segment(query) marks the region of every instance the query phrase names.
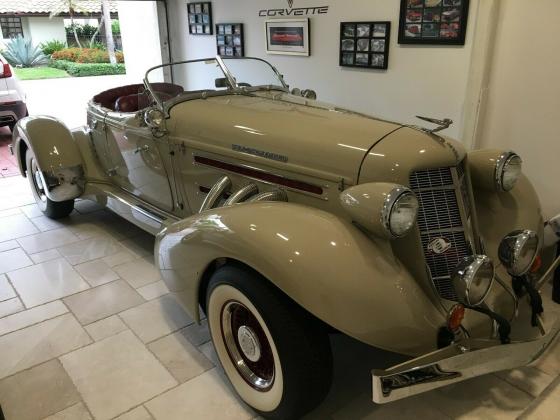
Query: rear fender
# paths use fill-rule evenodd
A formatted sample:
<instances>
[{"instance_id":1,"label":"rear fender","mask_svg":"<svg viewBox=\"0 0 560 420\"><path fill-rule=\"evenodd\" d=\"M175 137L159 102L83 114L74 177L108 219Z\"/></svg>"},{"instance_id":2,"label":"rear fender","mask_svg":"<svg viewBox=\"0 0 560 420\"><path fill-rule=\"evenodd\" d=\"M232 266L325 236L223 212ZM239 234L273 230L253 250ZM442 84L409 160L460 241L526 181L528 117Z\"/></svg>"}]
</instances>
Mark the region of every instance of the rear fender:
<instances>
[{"instance_id":1,"label":"rear fender","mask_svg":"<svg viewBox=\"0 0 560 420\"><path fill-rule=\"evenodd\" d=\"M17 123L13 135L13 150L16 155L21 174L26 177L26 169L25 152L29 148L33 151L42 180L46 194L53 201L65 201L79 197L83 192L85 180L83 160L79 150L69 129L60 121L54 118L45 116L25 117Z\"/></svg>"},{"instance_id":2,"label":"rear fender","mask_svg":"<svg viewBox=\"0 0 560 420\"><path fill-rule=\"evenodd\" d=\"M389 242L370 238L352 224L323 211L290 203L254 203L211 210L175 223L159 234L156 243L156 254L160 271L170 291L177 295L194 318L199 319L199 290L205 271L217 260L226 258L242 262L260 273L305 309L333 327L361 341L380 348L412 355L435 349L437 330L445 321L443 316L424 293L406 269L394 256Z\"/></svg>"}]
</instances>

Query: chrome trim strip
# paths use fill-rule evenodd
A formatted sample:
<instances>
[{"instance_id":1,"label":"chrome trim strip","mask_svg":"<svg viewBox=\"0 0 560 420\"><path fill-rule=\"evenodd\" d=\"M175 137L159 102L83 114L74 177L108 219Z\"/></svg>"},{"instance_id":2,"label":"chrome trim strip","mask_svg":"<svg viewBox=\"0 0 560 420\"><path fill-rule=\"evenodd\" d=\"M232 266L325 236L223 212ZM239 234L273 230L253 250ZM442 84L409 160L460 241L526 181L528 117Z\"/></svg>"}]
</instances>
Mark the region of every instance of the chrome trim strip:
<instances>
[{"instance_id":1,"label":"chrome trim strip","mask_svg":"<svg viewBox=\"0 0 560 420\"><path fill-rule=\"evenodd\" d=\"M262 193L251 198L247 203L251 203L267 201L278 201L278 202L282 201L287 202L288 198L284 190L280 190Z\"/></svg>"}]
</instances>

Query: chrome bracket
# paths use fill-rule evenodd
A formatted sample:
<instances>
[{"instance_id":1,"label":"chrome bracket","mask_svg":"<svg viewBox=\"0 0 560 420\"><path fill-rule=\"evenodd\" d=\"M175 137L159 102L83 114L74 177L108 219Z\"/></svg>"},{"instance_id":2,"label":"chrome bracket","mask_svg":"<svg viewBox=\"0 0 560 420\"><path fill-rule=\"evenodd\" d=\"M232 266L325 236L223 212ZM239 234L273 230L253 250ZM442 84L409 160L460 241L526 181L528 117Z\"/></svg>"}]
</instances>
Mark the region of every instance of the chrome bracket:
<instances>
[{"instance_id":1,"label":"chrome bracket","mask_svg":"<svg viewBox=\"0 0 560 420\"><path fill-rule=\"evenodd\" d=\"M421 116L417 116L415 117L424 121L429 122L433 124L435 124L439 127L427 131L433 134L446 129L450 127L453 123L453 120L447 118L442 120L427 117Z\"/></svg>"}]
</instances>

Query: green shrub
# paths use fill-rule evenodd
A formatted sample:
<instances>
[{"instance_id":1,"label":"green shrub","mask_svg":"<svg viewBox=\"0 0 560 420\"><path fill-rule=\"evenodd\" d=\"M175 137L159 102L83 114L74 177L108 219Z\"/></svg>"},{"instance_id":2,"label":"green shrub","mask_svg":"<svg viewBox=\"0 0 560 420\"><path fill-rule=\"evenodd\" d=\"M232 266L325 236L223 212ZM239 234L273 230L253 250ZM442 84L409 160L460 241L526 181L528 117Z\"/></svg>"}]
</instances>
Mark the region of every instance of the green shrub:
<instances>
[{"instance_id":1,"label":"green shrub","mask_svg":"<svg viewBox=\"0 0 560 420\"><path fill-rule=\"evenodd\" d=\"M112 20L111 25L112 29L112 33L116 35L120 35L120 24L119 20Z\"/></svg>"},{"instance_id":2,"label":"green shrub","mask_svg":"<svg viewBox=\"0 0 560 420\"><path fill-rule=\"evenodd\" d=\"M104 51L107 49L105 45L105 44L101 43L103 42L94 41L90 48Z\"/></svg>"},{"instance_id":3,"label":"green shrub","mask_svg":"<svg viewBox=\"0 0 560 420\"><path fill-rule=\"evenodd\" d=\"M62 60L51 60L50 66L56 68L66 71L69 75L76 77L111 75L126 74L126 69L124 64L120 64L112 65L108 63L78 63Z\"/></svg>"},{"instance_id":4,"label":"green shrub","mask_svg":"<svg viewBox=\"0 0 560 420\"><path fill-rule=\"evenodd\" d=\"M52 54L52 60L59 60L70 61L80 63L109 63L109 57L108 52L100 49L92 48L66 48ZM116 52L115 55L118 63L124 63L124 56L122 52Z\"/></svg>"},{"instance_id":5,"label":"green shrub","mask_svg":"<svg viewBox=\"0 0 560 420\"><path fill-rule=\"evenodd\" d=\"M62 41L55 39L53 39L53 40L42 43L39 45L42 51L45 55L51 55L55 52L62 50L66 48L66 43Z\"/></svg>"},{"instance_id":6,"label":"green shrub","mask_svg":"<svg viewBox=\"0 0 560 420\"><path fill-rule=\"evenodd\" d=\"M38 46L33 46L31 39L24 39L20 34L18 36L9 40L6 44L6 48L3 53L3 55L12 66L31 67L46 63L49 60Z\"/></svg>"}]
</instances>

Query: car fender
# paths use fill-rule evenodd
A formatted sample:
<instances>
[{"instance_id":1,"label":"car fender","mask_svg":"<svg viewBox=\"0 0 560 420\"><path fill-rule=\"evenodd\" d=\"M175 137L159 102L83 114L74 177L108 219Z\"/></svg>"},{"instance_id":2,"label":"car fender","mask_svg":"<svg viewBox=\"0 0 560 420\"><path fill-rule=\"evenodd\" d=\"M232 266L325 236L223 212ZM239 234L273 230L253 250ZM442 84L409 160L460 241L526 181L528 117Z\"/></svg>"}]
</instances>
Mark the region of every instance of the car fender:
<instances>
[{"instance_id":1,"label":"car fender","mask_svg":"<svg viewBox=\"0 0 560 420\"><path fill-rule=\"evenodd\" d=\"M83 192L85 180L83 161L78 147L74 140L71 132L64 123L55 118L46 116L33 116L24 118L17 123L14 130L12 143L22 177L26 175L25 153L28 147L33 151L43 183L48 187L44 190L51 201L65 201L79 197Z\"/></svg>"},{"instance_id":2,"label":"car fender","mask_svg":"<svg viewBox=\"0 0 560 420\"><path fill-rule=\"evenodd\" d=\"M349 222L324 211L289 203L254 203L210 210L172 224L158 235L156 242L157 263L163 278L170 291L176 295L195 319L199 320L199 290L205 271L215 262L225 258L241 262L260 273L305 309L329 325L363 342L383 349L414 355L436 348L437 329L445 323L444 316L431 302L403 265L393 255L389 241L372 238Z\"/></svg>"}]
</instances>

